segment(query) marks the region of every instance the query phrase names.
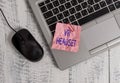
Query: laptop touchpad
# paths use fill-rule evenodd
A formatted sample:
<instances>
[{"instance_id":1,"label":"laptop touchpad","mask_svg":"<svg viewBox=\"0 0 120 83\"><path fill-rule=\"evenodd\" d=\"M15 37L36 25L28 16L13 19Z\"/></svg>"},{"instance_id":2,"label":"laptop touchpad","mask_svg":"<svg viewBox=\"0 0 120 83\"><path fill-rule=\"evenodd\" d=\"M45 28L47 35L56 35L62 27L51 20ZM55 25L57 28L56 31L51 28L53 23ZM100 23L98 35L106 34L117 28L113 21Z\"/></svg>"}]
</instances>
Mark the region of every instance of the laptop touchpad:
<instances>
[{"instance_id":1,"label":"laptop touchpad","mask_svg":"<svg viewBox=\"0 0 120 83\"><path fill-rule=\"evenodd\" d=\"M96 25L89 28L83 31L82 32L82 36L85 42L86 46L90 50L107 42L109 42L109 41L114 39L120 36L120 30L117 23L116 22L115 18L113 18L115 17L111 18L98 24L96 24Z\"/></svg>"}]
</instances>

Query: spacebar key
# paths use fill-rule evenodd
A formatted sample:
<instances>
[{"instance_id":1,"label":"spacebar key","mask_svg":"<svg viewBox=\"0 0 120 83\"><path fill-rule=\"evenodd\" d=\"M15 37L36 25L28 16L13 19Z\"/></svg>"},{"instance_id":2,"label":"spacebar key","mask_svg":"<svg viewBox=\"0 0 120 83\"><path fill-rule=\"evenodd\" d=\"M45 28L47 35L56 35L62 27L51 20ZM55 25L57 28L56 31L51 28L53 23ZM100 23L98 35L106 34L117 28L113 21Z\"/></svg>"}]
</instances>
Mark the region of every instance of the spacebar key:
<instances>
[{"instance_id":1,"label":"spacebar key","mask_svg":"<svg viewBox=\"0 0 120 83\"><path fill-rule=\"evenodd\" d=\"M81 25L86 23L92 20L105 14L109 13L109 11L107 7L104 8L90 15L78 20L79 24Z\"/></svg>"}]
</instances>

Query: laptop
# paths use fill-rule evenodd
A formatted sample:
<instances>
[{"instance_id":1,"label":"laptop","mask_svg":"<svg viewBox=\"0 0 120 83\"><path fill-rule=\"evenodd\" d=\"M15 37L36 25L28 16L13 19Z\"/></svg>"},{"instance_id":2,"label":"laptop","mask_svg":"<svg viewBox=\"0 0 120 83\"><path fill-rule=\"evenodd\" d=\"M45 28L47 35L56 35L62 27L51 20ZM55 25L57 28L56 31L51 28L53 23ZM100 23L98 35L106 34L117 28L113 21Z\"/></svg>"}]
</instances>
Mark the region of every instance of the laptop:
<instances>
[{"instance_id":1,"label":"laptop","mask_svg":"<svg viewBox=\"0 0 120 83\"><path fill-rule=\"evenodd\" d=\"M86 60L94 56L95 56L96 50L100 51L101 50L105 48L106 48L106 43L109 43L119 38L120 34L120 29L118 24L119 24L115 17L115 15L119 14L120 2L119 0L28 0L29 4L31 7L39 25L43 35L44 35L45 40L49 46L51 54L52 54L56 62L58 67L62 70L63 70L75 64ZM78 25L82 26L82 32L81 30L80 40L79 51L75 53L73 52L68 52L59 50L51 49L52 44L52 40L55 32L55 27L57 22L65 23L69 23L74 25Z\"/></svg>"}]
</instances>

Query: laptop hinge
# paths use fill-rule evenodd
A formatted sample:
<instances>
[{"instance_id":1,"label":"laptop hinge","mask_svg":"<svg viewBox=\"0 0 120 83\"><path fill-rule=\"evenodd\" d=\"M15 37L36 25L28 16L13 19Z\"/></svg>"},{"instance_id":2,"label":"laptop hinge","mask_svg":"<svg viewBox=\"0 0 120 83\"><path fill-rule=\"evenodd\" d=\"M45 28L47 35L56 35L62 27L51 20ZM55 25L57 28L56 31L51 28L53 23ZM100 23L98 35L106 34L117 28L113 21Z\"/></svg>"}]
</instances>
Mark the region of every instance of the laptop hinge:
<instances>
[{"instance_id":1,"label":"laptop hinge","mask_svg":"<svg viewBox=\"0 0 120 83\"><path fill-rule=\"evenodd\" d=\"M91 55L101 51L107 49L107 45L105 44L102 45L93 49L89 51Z\"/></svg>"}]
</instances>

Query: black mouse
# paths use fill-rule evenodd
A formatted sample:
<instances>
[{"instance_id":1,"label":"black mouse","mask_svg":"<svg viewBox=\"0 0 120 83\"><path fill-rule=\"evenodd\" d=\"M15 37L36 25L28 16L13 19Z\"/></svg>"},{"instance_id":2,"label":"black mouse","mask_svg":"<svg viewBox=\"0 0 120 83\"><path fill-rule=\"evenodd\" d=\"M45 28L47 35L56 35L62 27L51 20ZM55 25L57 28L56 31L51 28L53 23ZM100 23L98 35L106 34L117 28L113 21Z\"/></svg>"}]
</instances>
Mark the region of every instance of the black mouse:
<instances>
[{"instance_id":1,"label":"black mouse","mask_svg":"<svg viewBox=\"0 0 120 83\"><path fill-rule=\"evenodd\" d=\"M29 60L34 62L38 61L42 58L44 53L43 49L38 43L32 35L27 29L22 29L18 31L17 31L13 37L12 38L12 42L13 44L16 48L23 56Z\"/></svg>"}]
</instances>

